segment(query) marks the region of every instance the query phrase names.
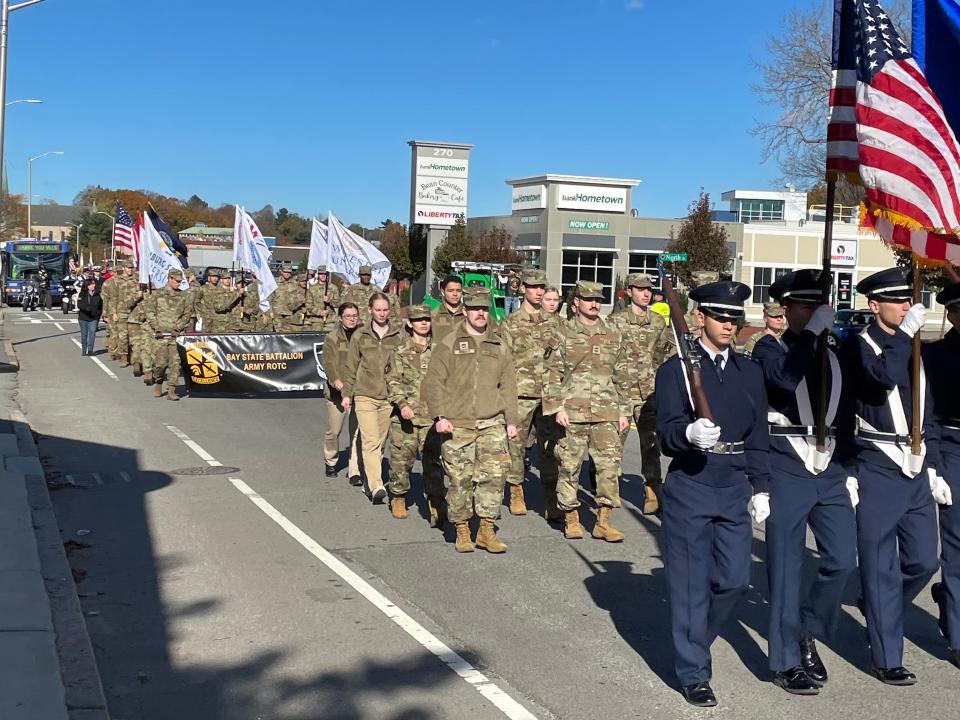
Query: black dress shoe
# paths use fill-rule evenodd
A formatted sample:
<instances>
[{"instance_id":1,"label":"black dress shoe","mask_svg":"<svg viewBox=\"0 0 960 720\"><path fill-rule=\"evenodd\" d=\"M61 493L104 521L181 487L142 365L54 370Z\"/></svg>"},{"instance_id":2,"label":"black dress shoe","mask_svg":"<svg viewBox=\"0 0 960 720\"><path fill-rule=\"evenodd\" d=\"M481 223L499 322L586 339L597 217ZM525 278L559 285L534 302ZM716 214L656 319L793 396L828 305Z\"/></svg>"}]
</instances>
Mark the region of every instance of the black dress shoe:
<instances>
[{"instance_id":1,"label":"black dress shoe","mask_svg":"<svg viewBox=\"0 0 960 720\"><path fill-rule=\"evenodd\" d=\"M325 465L325 477L336 477L337 473L336 466Z\"/></svg>"},{"instance_id":2,"label":"black dress shoe","mask_svg":"<svg viewBox=\"0 0 960 720\"><path fill-rule=\"evenodd\" d=\"M939 610L938 623L941 635L945 638L949 636L945 603L944 590L941 582L936 582L931 587L931 595Z\"/></svg>"},{"instance_id":3,"label":"black dress shoe","mask_svg":"<svg viewBox=\"0 0 960 720\"><path fill-rule=\"evenodd\" d=\"M713 707L717 705L717 700L708 682L703 682L690 685L682 686L681 690L685 700L690 704L697 707Z\"/></svg>"},{"instance_id":4,"label":"black dress shoe","mask_svg":"<svg viewBox=\"0 0 960 720\"><path fill-rule=\"evenodd\" d=\"M873 674L882 682L889 685L900 686L907 686L916 684L917 680L916 676L911 672L902 666L891 668L884 668L872 667Z\"/></svg>"},{"instance_id":5,"label":"black dress shoe","mask_svg":"<svg viewBox=\"0 0 960 720\"><path fill-rule=\"evenodd\" d=\"M354 475L349 477L349 484L352 486L358 487L362 485L362 479L360 475Z\"/></svg>"},{"instance_id":6,"label":"black dress shoe","mask_svg":"<svg viewBox=\"0 0 960 720\"><path fill-rule=\"evenodd\" d=\"M789 693L800 695L815 695L819 694L821 686L809 676L803 666L799 665L784 671L777 671L773 680L774 684L780 687Z\"/></svg>"},{"instance_id":7,"label":"black dress shoe","mask_svg":"<svg viewBox=\"0 0 960 720\"><path fill-rule=\"evenodd\" d=\"M815 640L808 636L801 639L799 645L802 666L809 678L820 685L825 684L829 678L825 667L821 660L817 650Z\"/></svg>"}]
</instances>

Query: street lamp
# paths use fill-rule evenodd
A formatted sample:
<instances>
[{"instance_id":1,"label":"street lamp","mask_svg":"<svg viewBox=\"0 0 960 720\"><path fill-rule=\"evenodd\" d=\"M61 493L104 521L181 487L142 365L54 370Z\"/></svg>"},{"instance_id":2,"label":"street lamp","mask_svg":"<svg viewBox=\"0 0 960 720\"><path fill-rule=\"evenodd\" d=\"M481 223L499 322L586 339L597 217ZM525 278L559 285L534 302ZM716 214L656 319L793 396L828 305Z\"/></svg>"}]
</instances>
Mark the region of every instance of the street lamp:
<instances>
[{"instance_id":1,"label":"street lamp","mask_svg":"<svg viewBox=\"0 0 960 720\"><path fill-rule=\"evenodd\" d=\"M111 235L111 260L115 263L116 261L114 239L115 239L115 234L116 218L111 214L104 211L96 211L95 215L96 214L102 214L107 216L111 218L113 229Z\"/></svg>"},{"instance_id":2,"label":"street lamp","mask_svg":"<svg viewBox=\"0 0 960 720\"><path fill-rule=\"evenodd\" d=\"M32 240L32 163L33 161L49 155L63 155L64 151L48 151L48 152L28 158L28 221L27 225L28 231L28 235Z\"/></svg>"},{"instance_id":3,"label":"street lamp","mask_svg":"<svg viewBox=\"0 0 960 720\"><path fill-rule=\"evenodd\" d=\"M8 38L8 27L9 13L41 2L44 0L25 0L11 6L9 0L2 0L0 7L0 169L4 167L3 162L6 98L6 73Z\"/></svg>"},{"instance_id":4,"label":"street lamp","mask_svg":"<svg viewBox=\"0 0 960 720\"><path fill-rule=\"evenodd\" d=\"M20 104L42 104L43 101L39 99L19 99L11 101L5 103L5 107L9 107L13 105Z\"/></svg>"},{"instance_id":5,"label":"street lamp","mask_svg":"<svg viewBox=\"0 0 960 720\"><path fill-rule=\"evenodd\" d=\"M78 260L78 265L82 265L82 259L80 255L80 230L83 226L83 223L77 224L67 222L66 225L76 228L76 248Z\"/></svg>"}]
</instances>

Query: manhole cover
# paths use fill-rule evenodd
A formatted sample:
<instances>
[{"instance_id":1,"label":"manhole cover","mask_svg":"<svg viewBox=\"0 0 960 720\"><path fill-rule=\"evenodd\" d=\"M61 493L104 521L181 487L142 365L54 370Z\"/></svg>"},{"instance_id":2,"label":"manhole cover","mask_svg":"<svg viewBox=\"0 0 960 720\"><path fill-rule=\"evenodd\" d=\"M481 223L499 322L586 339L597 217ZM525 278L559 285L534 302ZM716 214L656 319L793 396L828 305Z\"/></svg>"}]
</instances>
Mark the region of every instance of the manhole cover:
<instances>
[{"instance_id":1,"label":"manhole cover","mask_svg":"<svg viewBox=\"0 0 960 720\"><path fill-rule=\"evenodd\" d=\"M230 474L239 472L239 468L227 466L201 466L199 467L190 467L171 470L170 473L174 475L191 476L206 476Z\"/></svg>"}]
</instances>

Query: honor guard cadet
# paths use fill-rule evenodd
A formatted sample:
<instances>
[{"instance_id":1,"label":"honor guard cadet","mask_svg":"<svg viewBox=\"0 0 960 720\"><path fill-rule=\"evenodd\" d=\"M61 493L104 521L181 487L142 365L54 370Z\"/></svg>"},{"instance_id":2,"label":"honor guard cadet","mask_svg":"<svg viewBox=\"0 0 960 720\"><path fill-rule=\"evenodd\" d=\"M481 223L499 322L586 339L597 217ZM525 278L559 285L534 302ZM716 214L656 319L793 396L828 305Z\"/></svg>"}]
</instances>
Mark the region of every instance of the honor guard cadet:
<instances>
[{"instance_id":1,"label":"honor guard cadet","mask_svg":"<svg viewBox=\"0 0 960 720\"><path fill-rule=\"evenodd\" d=\"M190 321L190 307L184 295L179 289L183 276L181 270L171 268L166 287L151 294L148 299L147 312L149 330L154 336L154 355L152 368L154 383L154 397L161 397L164 372L166 369L168 388L167 399L175 401L179 399L176 393L176 387L179 377L180 363L176 340L177 336L188 330Z\"/></svg>"},{"instance_id":2,"label":"honor guard cadet","mask_svg":"<svg viewBox=\"0 0 960 720\"><path fill-rule=\"evenodd\" d=\"M768 483L769 479L767 403L761 367L730 349L737 322L743 315L743 302L751 293L750 287L738 282L714 282L695 288L689 296L699 303L697 313L702 335L687 348L698 355L701 384L715 421L696 417L689 388L692 381L680 356L671 358L657 371L657 429L663 452L672 459L662 491L662 524L665 569L670 598L675 669L685 700L696 707L712 707L717 701L709 683L712 673L710 646L734 613L750 581L752 532L751 517L760 524L769 514Z\"/></svg>"},{"instance_id":3,"label":"honor guard cadet","mask_svg":"<svg viewBox=\"0 0 960 720\"><path fill-rule=\"evenodd\" d=\"M483 288L472 288L464 295L465 319L462 325L435 341L429 367L421 385L421 396L434 420L436 432L444 438L441 453L443 467L450 480L447 496L448 518L456 527L456 551L462 553L473 552L475 545L492 553L503 553L508 548L495 533L495 522L499 518L505 478L510 468L508 441L517 437L517 398L516 377L509 351L499 335L489 331L490 290ZM481 519L475 542L471 539L469 522L475 513Z\"/></svg>"},{"instance_id":4,"label":"honor guard cadet","mask_svg":"<svg viewBox=\"0 0 960 720\"><path fill-rule=\"evenodd\" d=\"M676 350L663 317L652 310L653 284L649 276L641 273L631 273L627 277L629 303L625 310L611 317L611 324L622 333L627 357L627 369L629 373L629 394L631 409L630 415L636 426L640 443L641 457L641 469L645 486L644 514L653 514L659 510L659 493L662 480L660 454L655 432L656 420L656 404L654 392L655 371ZM629 430L621 436L625 444Z\"/></svg>"},{"instance_id":5,"label":"honor guard cadet","mask_svg":"<svg viewBox=\"0 0 960 720\"><path fill-rule=\"evenodd\" d=\"M776 340L782 336L786 327L785 312L780 303L775 300L764 303L763 310L764 329L757 332L750 336L744 345L743 353L751 357L754 348L761 339L767 336L773 337Z\"/></svg>"},{"instance_id":6,"label":"honor guard cadet","mask_svg":"<svg viewBox=\"0 0 960 720\"><path fill-rule=\"evenodd\" d=\"M432 429L434 422L420 396L420 387L429 365L432 351L431 330L431 309L425 305L409 306L407 316L411 331L396 348L387 378L388 398L396 409L390 420L390 453L389 457L390 475L391 512L394 518L403 520L407 515L406 496L410 489L410 476L418 451L422 457L424 490L427 497L431 527L443 528L445 514L443 473L440 461L438 436Z\"/></svg>"},{"instance_id":7,"label":"honor guard cadet","mask_svg":"<svg viewBox=\"0 0 960 720\"><path fill-rule=\"evenodd\" d=\"M846 468L831 457L835 448L835 423L842 392L841 366L832 347L828 349L827 439L823 451L817 451L814 413L819 404L822 370L817 339L833 325L834 312L824 301L817 271L800 270L781 277L770 288L770 297L779 304L780 314L765 306L764 317L786 319L790 328L781 336L776 332L763 332L751 355L763 370L769 406L771 479L769 488L771 513L766 523L766 566L770 590L769 661L776 685L793 694L816 694L829 677L816 649L815 638L830 639L837 625L844 590L857 565L855 504L858 498L853 478L848 485ZM801 582L808 524L814 533L820 558L816 579L802 596Z\"/></svg>"},{"instance_id":8,"label":"honor guard cadet","mask_svg":"<svg viewBox=\"0 0 960 720\"><path fill-rule=\"evenodd\" d=\"M621 435L629 425L629 396L626 358L621 333L600 319L599 312L604 299L602 284L578 280L573 300L577 315L557 332L555 345L546 348L543 411L559 425L555 453L559 466L557 501L559 510L564 513L566 539L581 539L583 535L579 515L579 475L584 456L589 453L596 465L596 487L597 519L591 536L610 542L623 542L624 536L611 522L612 511L621 505L619 492L622 452Z\"/></svg>"},{"instance_id":9,"label":"honor guard cadet","mask_svg":"<svg viewBox=\"0 0 960 720\"><path fill-rule=\"evenodd\" d=\"M941 463L939 469L950 491L942 491L946 500L939 513L941 553L940 559L941 581L932 586L931 591L939 609L939 621L940 629L948 644L950 661L960 669L960 517L952 506L952 497L960 497L960 386L958 382L956 368L960 355L960 283L942 290L935 298L945 309L946 317L952 327L940 341L923 346L924 365L927 372L933 398L935 422L941 427L940 457Z\"/></svg>"},{"instance_id":10,"label":"honor guard cadet","mask_svg":"<svg viewBox=\"0 0 960 720\"><path fill-rule=\"evenodd\" d=\"M372 274L372 266L364 265L358 269L359 282L349 286L340 294L340 302L351 302L357 305L361 310L361 326L369 322L369 300L375 293L382 292L382 288L371 282Z\"/></svg>"},{"instance_id":11,"label":"honor guard cadet","mask_svg":"<svg viewBox=\"0 0 960 720\"><path fill-rule=\"evenodd\" d=\"M432 331L434 338L438 339L454 328L458 328L464 318L464 311L462 302L463 294L463 287L462 280L459 276L450 274L446 276L440 283L441 305L434 309L432 315Z\"/></svg>"},{"instance_id":12,"label":"honor guard cadet","mask_svg":"<svg viewBox=\"0 0 960 720\"><path fill-rule=\"evenodd\" d=\"M545 495L545 515L548 520L558 520L562 518L557 507L556 492L558 472L553 450L557 434L553 417L543 415L541 404L545 363L545 348L555 345L555 334L560 330L557 316L543 312L541 304L546 285L546 275L541 269L525 269L522 274L522 301L519 309L510 314L499 331L512 356L517 378L519 419L517 439L509 443L511 465L507 480L510 490L509 508L512 515L524 515L527 511L523 490L525 449L531 427L535 424L540 463L539 472Z\"/></svg>"},{"instance_id":13,"label":"honor guard cadet","mask_svg":"<svg viewBox=\"0 0 960 720\"><path fill-rule=\"evenodd\" d=\"M857 293L866 296L875 321L843 346L845 391L851 393L855 416L839 439L849 444L848 473L857 479L860 501L857 511L859 564L873 675L887 685L913 685L917 677L903 666L903 608L922 590L937 569L937 531L934 498L943 503L949 490L939 474L939 434L922 365L920 369L922 436L919 455L912 452L911 339L925 324L925 310L921 304L911 306L912 280L896 267L868 276L856 286Z\"/></svg>"}]
</instances>

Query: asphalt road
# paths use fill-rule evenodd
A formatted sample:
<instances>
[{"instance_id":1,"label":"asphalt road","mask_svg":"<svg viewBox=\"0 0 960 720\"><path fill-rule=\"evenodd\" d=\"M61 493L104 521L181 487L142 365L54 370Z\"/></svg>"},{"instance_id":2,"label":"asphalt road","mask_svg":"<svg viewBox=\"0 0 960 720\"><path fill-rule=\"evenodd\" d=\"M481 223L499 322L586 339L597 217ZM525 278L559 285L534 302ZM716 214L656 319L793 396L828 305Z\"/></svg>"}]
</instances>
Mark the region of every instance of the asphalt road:
<instances>
[{"instance_id":1,"label":"asphalt road","mask_svg":"<svg viewBox=\"0 0 960 720\"><path fill-rule=\"evenodd\" d=\"M106 691L114 720L322 719L547 718L678 718L706 716L683 703L672 676L668 610L659 548L660 522L636 511L642 498L635 439L628 445L623 509L614 516L627 541L613 546L589 538L571 543L535 513L517 519L505 513L499 528L510 549L504 556L455 554L452 534L429 529L422 497L404 522L391 519L386 506L373 506L343 478L325 479L322 470L323 403L318 399L155 399L143 384L103 356L80 357L77 325L59 315L6 310L4 331L21 361L19 400L38 438L65 542L74 540L70 556ZM756 530L754 583L736 622L714 645L714 688L721 702L713 715L743 719L802 715L810 720L861 717L924 718L954 714L958 671L948 664L926 591L909 614L905 664L920 676L915 688L887 688L867 674L868 660L853 582L836 644L821 651L833 679L819 698L794 698L771 684L766 668L766 622L763 532ZM527 484L531 507L543 511L535 477Z\"/></svg>"}]
</instances>

